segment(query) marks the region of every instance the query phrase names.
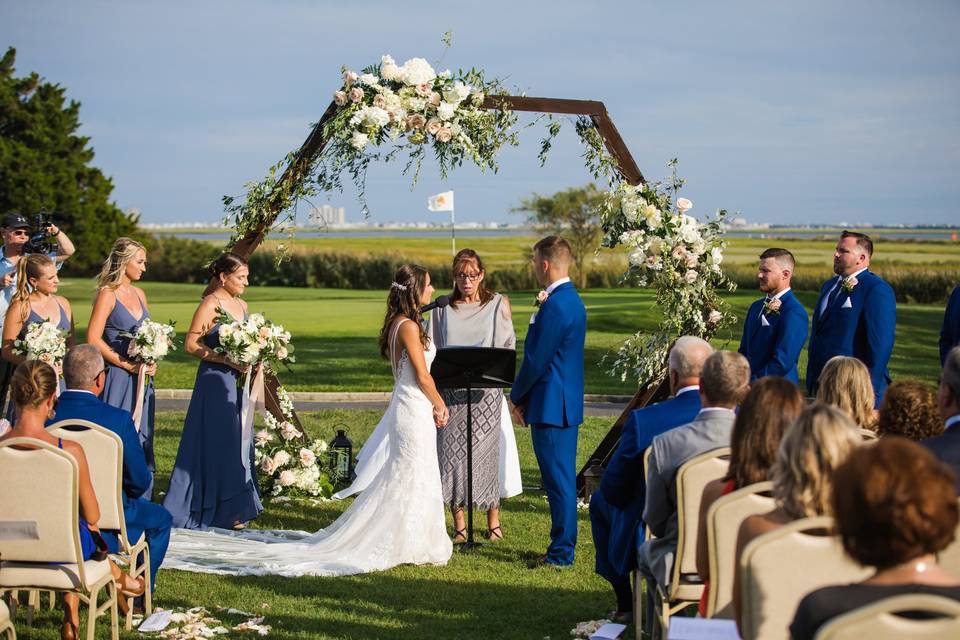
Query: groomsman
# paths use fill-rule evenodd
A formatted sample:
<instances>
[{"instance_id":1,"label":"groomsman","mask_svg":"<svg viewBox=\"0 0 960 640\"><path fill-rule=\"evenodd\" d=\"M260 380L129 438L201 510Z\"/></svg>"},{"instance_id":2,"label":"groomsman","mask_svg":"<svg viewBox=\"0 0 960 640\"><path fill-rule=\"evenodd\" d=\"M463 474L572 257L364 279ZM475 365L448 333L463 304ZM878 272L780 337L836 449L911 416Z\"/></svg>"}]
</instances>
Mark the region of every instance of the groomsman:
<instances>
[{"instance_id":1,"label":"groomsman","mask_svg":"<svg viewBox=\"0 0 960 640\"><path fill-rule=\"evenodd\" d=\"M838 275L824 283L814 311L812 329L808 348L807 389L810 396L817 394L819 376L827 361L836 355L851 356L862 361L870 371L877 407L890 380L887 367L894 346L896 315L896 303L893 289L878 276L868 270L873 251L873 244L868 235L844 230L837 244L834 255L834 272Z\"/></svg>"},{"instance_id":2,"label":"groomsman","mask_svg":"<svg viewBox=\"0 0 960 640\"><path fill-rule=\"evenodd\" d=\"M797 363L808 334L808 318L806 310L791 290L791 281L795 266L795 259L790 251L780 248L769 248L759 256L758 274L759 288L766 296L752 304L747 314L739 350L749 361L751 369L751 381L768 375L782 376L799 385Z\"/></svg>"},{"instance_id":3,"label":"groomsman","mask_svg":"<svg viewBox=\"0 0 960 640\"><path fill-rule=\"evenodd\" d=\"M523 361L511 392L512 414L519 424L531 425L532 440L551 514L550 544L545 555L537 560L536 565L566 566L573 564L577 533L576 456L578 429L583 417L584 379L584 349L586 326L585 308L568 275L572 252L567 241L557 236L548 236L534 245L534 269L538 282L546 288L537 297L538 310L531 317L524 345Z\"/></svg>"},{"instance_id":4,"label":"groomsman","mask_svg":"<svg viewBox=\"0 0 960 640\"><path fill-rule=\"evenodd\" d=\"M941 363L943 365L948 353L952 348L960 343L960 286L957 286L953 291L949 299L945 312L941 331L939 344Z\"/></svg>"}]
</instances>

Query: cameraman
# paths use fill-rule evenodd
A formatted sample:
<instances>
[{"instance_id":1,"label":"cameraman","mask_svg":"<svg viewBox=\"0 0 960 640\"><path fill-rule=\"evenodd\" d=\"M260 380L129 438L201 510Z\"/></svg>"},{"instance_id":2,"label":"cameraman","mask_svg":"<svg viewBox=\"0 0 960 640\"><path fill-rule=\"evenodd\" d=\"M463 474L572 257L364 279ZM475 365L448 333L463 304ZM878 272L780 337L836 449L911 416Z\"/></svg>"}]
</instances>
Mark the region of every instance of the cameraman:
<instances>
[{"instance_id":1,"label":"cameraman","mask_svg":"<svg viewBox=\"0 0 960 640\"><path fill-rule=\"evenodd\" d=\"M0 332L2 332L3 323L8 307L16 289L16 274L19 261L24 252L24 246L31 237L32 227L25 217L17 213L8 213L3 219L0 227L3 243L0 253L0 299ZM55 225L51 224L45 229L48 236L55 239L58 246L56 250L48 254L54 261L58 269L62 267L63 262L75 252L75 247L66 234Z\"/></svg>"}]
</instances>

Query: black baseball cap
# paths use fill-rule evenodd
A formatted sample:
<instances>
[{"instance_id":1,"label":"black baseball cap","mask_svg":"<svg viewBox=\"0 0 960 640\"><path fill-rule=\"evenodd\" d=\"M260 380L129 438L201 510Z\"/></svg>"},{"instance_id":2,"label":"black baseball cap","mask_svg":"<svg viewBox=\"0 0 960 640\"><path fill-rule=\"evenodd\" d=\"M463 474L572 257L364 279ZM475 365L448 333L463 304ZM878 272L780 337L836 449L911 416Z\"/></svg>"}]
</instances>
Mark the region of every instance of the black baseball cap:
<instances>
[{"instance_id":1,"label":"black baseball cap","mask_svg":"<svg viewBox=\"0 0 960 640\"><path fill-rule=\"evenodd\" d=\"M30 228L31 226L24 216L18 213L10 213L5 215L2 222L2 226L6 228Z\"/></svg>"}]
</instances>

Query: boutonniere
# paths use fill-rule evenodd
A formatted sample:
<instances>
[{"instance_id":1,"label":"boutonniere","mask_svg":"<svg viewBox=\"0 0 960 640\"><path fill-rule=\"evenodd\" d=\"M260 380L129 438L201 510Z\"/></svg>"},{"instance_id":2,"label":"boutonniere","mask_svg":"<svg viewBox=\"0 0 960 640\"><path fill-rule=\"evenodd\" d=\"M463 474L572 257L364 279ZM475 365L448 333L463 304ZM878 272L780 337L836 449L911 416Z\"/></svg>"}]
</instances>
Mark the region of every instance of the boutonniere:
<instances>
[{"instance_id":1,"label":"boutonniere","mask_svg":"<svg viewBox=\"0 0 960 640\"><path fill-rule=\"evenodd\" d=\"M548 299L548 293L544 290L542 290L537 293L534 303L534 307L538 308Z\"/></svg>"},{"instance_id":2,"label":"boutonniere","mask_svg":"<svg viewBox=\"0 0 960 640\"><path fill-rule=\"evenodd\" d=\"M769 315L779 315L782 303L781 299L777 298L765 302L763 306L764 314Z\"/></svg>"},{"instance_id":3,"label":"boutonniere","mask_svg":"<svg viewBox=\"0 0 960 640\"><path fill-rule=\"evenodd\" d=\"M854 276L850 276L844 279L841 284L841 289L847 293L851 293L858 283L858 279Z\"/></svg>"}]
</instances>

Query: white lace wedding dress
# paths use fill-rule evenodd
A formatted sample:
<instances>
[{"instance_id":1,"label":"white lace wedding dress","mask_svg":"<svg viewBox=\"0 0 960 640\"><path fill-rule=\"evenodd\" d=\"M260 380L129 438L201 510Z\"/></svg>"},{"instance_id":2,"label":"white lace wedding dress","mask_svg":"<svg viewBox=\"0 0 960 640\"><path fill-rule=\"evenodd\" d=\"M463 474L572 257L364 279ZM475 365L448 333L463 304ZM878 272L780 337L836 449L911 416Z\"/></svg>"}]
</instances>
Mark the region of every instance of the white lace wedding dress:
<instances>
[{"instance_id":1,"label":"white lace wedding dress","mask_svg":"<svg viewBox=\"0 0 960 640\"><path fill-rule=\"evenodd\" d=\"M394 366L395 387L383 420L391 425L389 453L381 470L347 510L330 526L318 532L210 529L205 531L174 529L163 567L197 572L240 575L327 576L346 575L383 570L403 563L445 565L452 554L452 542L447 535L431 403L419 388L408 354L404 351ZM428 369L437 351L432 343L424 352ZM390 343L395 346L397 324Z\"/></svg>"}]
</instances>

